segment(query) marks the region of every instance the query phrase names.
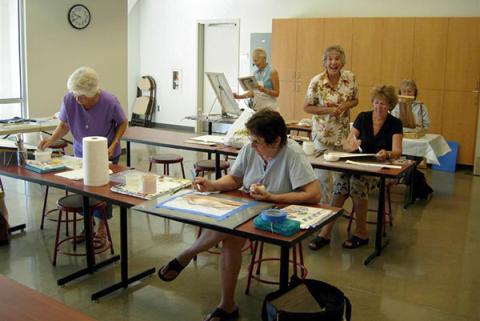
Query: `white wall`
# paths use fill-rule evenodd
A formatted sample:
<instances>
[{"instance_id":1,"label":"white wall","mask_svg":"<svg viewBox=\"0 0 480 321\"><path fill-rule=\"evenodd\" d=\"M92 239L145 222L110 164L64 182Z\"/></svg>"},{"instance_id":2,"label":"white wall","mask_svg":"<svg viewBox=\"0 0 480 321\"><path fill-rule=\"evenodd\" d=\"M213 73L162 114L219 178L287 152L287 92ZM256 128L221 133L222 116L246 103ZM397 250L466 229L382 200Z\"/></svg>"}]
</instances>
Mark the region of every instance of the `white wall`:
<instances>
[{"instance_id":1,"label":"white wall","mask_svg":"<svg viewBox=\"0 0 480 321\"><path fill-rule=\"evenodd\" d=\"M139 16L139 7L138 2L134 2L131 0L129 0L128 25L128 101L127 105L128 113L129 120L133 106L137 93L137 89L136 85L138 80L140 76L140 44L139 29L140 25Z\"/></svg>"},{"instance_id":2,"label":"white wall","mask_svg":"<svg viewBox=\"0 0 480 321\"><path fill-rule=\"evenodd\" d=\"M67 79L74 69L81 66L89 66L97 70L100 76L100 86L117 96L126 112L127 101L127 0L25 0L27 93L29 116L34 117L48 116L59 110L62 97L67 92L66 83ZM79 2L87 6L92 14L92 20L89 26L83 30L72 29L67 20L67 14L70 7Z\"/></svg>"},{"instance_id":3,"label":"white wall","mask_svg":"<svg viewBox=\"0 0 480 321\"><path fill-rule=\"evenodd\" d=\"M385 0L339 0L335 1L319 0L246 0L242 1L228 0L204 0L200 1L186 0L138 0L140 31L140 55L139 74L150 74L157 80L158 94L158 103L161 109L155 116L155 122L187 126L194 126L192 121L181 120L187 115L196 114L196 84L197 60L196 25L199 20L228 19L240 19L240 55L249 54L250 33L271 33L271 19L276 18L315 17L327 17L424 16L480 16L480 0L405 0L401 1ZM177 94L170 90L171 72L172 67L179 67L183 69L183 90L181 94Z\"/></svg>"}]
</instances>

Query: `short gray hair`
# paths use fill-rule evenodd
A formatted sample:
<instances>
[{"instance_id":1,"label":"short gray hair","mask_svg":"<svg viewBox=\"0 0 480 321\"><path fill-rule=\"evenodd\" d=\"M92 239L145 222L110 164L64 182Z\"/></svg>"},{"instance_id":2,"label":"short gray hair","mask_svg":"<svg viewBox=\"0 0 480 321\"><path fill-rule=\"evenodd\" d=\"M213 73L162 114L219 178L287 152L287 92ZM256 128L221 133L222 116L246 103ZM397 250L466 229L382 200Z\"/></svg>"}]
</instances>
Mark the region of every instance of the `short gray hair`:
<instances>
[{"instance_id":1,"label":"short gray hair","mask_svg":"<svg viewBox=\"0 0 480 321\"><path fill-rule=\"evenodd\" d=\"M255 48L252 53L252 58L256 56L263 57L263 58L267 58L267 53L265 49L260 47L256 48Z\"/></svg>"},{"instance_id":2,"label":"short gray hair","mask_svg":"<svg viewBox=\"0 0 480 321\"><path fill-rule=\"evenodd\" d=\"M346 62L346 58L344 50L340 45L333 45L326 48L323 53L323 64L325 64L327 60L328 56L330 52L335 52L339 54L340 55L340 59L342 63L343 67L344 66Z\"/></svg>"},{"instance_id":3,"label":"short gray hair","mask_svg":"<svg viewBox=\"0 0 480 321\"><path fill-rule=\"evenodd\" d=\"M97 72L93 69L89 67L80 67L73 72L68 79L67 83L67 87L69 91L76 95L84 95L88 97L92 97L95 96L99 89L99 78Z\"/></svg>"},{"instance_id":4,"label":"short gray hair","mask_svg":"<svg viewBox=\"0 0 480 321\"><path fill-rule=\"evenodd\" d=\"M411 89L414 91L414 95L416 99L418 92L417 86L414 80L408 79L404 79L406 80L402 80L402 81L399 88L399 94L401 94L401 91L407 89Z\"/></svg>"}]
</instances>

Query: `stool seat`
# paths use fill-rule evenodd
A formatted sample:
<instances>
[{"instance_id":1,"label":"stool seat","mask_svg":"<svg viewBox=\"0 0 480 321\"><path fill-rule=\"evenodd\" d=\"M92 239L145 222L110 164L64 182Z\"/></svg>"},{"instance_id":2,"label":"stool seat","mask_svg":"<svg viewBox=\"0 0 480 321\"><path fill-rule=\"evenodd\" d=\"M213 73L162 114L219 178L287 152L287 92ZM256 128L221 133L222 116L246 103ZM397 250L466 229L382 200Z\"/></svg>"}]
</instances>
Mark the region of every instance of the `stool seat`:
<instances>
[{"instance_id":1,"label":"stool seat","mask_svg":"<svg viewBox=\"0 0 480 321\"><path fill-rule=\"evenodd\" d=\"M213 160L203 160L197 161L194 165L195 168L199 171L206 171L210 170L211 171L215 170L215 160L211 159ZM224 170L229 168L229 162L227 161L221 160L220 163L220 169Z\"/></svg>"},{"instance_id":2,"label":"stool seat","mask_svg":"<svg viewBox=\"0 0 480 321\"><path fill-rule=\"evenodd\" d=\"M211 159L213 160L203 160L197 161L194 165L195 171L197 176L201 174L203 176L205 172L214 172L216 167L215 164L215 160ZM228 169L230 165L228 161L221 160L220 163L220 170L224 170L226 175L227 173L227 169Z\"/></svg>"},{"instance_id":3,"label":"stool seat","mask_svg":"<svg viewBox=\"0 0 480 321\"><path fill-rule=\"evenodd\" d=\"M72 211L72 212L76 210L80 212L82 211L83 205L83 198L81 195L75 194L77 195L71 195L65 196L61 198L57 201L57 205L62 208L66 211ZM89 209L95 208L95 207L99 206L100 203L105 203L105 202L91 198L88 199L89 203Z\"/></svg>"},{"instance_id":4,"label":"stool seat","mask_svg":"<svg viewBox=\"0 0 480 321\"><path fill-rule=\"evenodd\" d=\"M68 143L63 140L59 140L55 141L52 145L51 143L50 148L55 149L63 149L67 147L68 145Z\"/></svg>"},{"instance_id":5,"label":"stool seat","mask_svg":"<svg viewBox=\"0 0 480 321\"><path fill-rule=\"evenodd\" d=\"M183 163L183 157L179 155L175 154L158 154L150 156L149 167L149 171L153 170L152 169L152 165L155 164L163 164L163 174L169 176L169 164L181 163L180 164L183 178L185 178L185 175Z\"/></svg>"},{"instance_id":6,"label":"stool seat","mask_svg":"<svg viewBox=\"0 0 480 321\"><path fill-rule=\"evenodd\" d=\"M158 163L162 163L162 164L166 163L168 164L181 162L183 161L183 157L179 155L175 154L156 154L158 155L154 155L150 156L150 162Z\"/></svg>"}]
</instances>

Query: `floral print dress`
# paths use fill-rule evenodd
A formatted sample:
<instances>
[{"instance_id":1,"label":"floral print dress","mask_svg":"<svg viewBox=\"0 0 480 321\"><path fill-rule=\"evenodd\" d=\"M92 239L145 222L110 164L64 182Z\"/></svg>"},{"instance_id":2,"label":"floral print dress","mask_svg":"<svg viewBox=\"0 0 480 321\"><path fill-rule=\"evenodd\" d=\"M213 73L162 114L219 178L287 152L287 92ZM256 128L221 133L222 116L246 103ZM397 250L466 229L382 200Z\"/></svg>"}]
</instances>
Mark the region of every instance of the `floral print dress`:
<instances>
[{"instance_id":1,"label":"floral print dress","mask_svg":"<svg viewBox=\"0 0 480 321\"><path fill-rule=\"evenodd\" d=\"M358 91L354 74L350 71L345 70L340 72L340 78L336 87L337 88L333 88L328 79L326 70L312 78L309 85L305 99L305 102L311 105L324 106L327 102L337 104L347 101L357 99L358 95ZM337 117L330 115L312 115L312 139L315 139L325 145L338 146L342 146L343 142L347 137L350 129L350 113L347 111Z\"/></svg>"}]
</instances>

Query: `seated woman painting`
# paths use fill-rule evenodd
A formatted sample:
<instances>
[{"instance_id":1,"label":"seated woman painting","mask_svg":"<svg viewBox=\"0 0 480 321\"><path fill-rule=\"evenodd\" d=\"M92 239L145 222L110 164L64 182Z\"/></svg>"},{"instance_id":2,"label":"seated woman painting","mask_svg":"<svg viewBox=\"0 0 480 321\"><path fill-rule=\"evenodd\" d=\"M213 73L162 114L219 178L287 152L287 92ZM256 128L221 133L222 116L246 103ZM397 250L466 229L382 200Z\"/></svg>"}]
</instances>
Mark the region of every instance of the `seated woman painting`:
<instances>
[{"instance_id":1,"label":"seated woman painting","mask_svg":"<svg viewBox=\"0 0 480 321\"><path fill-rule=\"evenodd\" d=\"M284 121L278 112L268 109L264 109L253 115L245 125L249 133L250 143L242 148L232 168L231 173L213 182L201 176L195 179L193 186L201 191L232 191L242 187L249 192L251 197L257 200L278 203L317 203L320 199L320 187L312 169L300 147L297 143L287 138L287 129ZM236 320L239 316L239 310L234 299L234 293L238 275L240 270L242 257L241 251L246 239L212 230L204 230L199 238L187 249L182 252L167 264L160 268L158 273L160 278L165 281L173 281L197 254L207 250L218 243L222 242L221 259L221 297L217 308L204 319L214 321Z\"/></svg>"},{"instance_id":2,"label":"seated woman painting","mask_svg":"<svg viewBox=\"0 0 480 321\"><path fill-rule=\"evenodd\" d=\"M367 112L363 112L358 115L348 136L343 145L345 151L352 152L361 149L366 153L374 153L379 161L391 160L400 157L402 153L402 124L400 120L389 114L388 110L397 103L397 96L392 86L380 86L374 88L371 94L371 100L374 110ZM332 206L343 207L344 203L348 197L352 197L354 210L356 215L356 227L351 238L343 243L344 248L352 249L369 243L366 219L368 207L368 193L377 186L377 178L343 173L334 182ZM329 244L334 222L322 227L321 233L308 245L313 250L317 250Z\"/></svg>"}]
</instances>

